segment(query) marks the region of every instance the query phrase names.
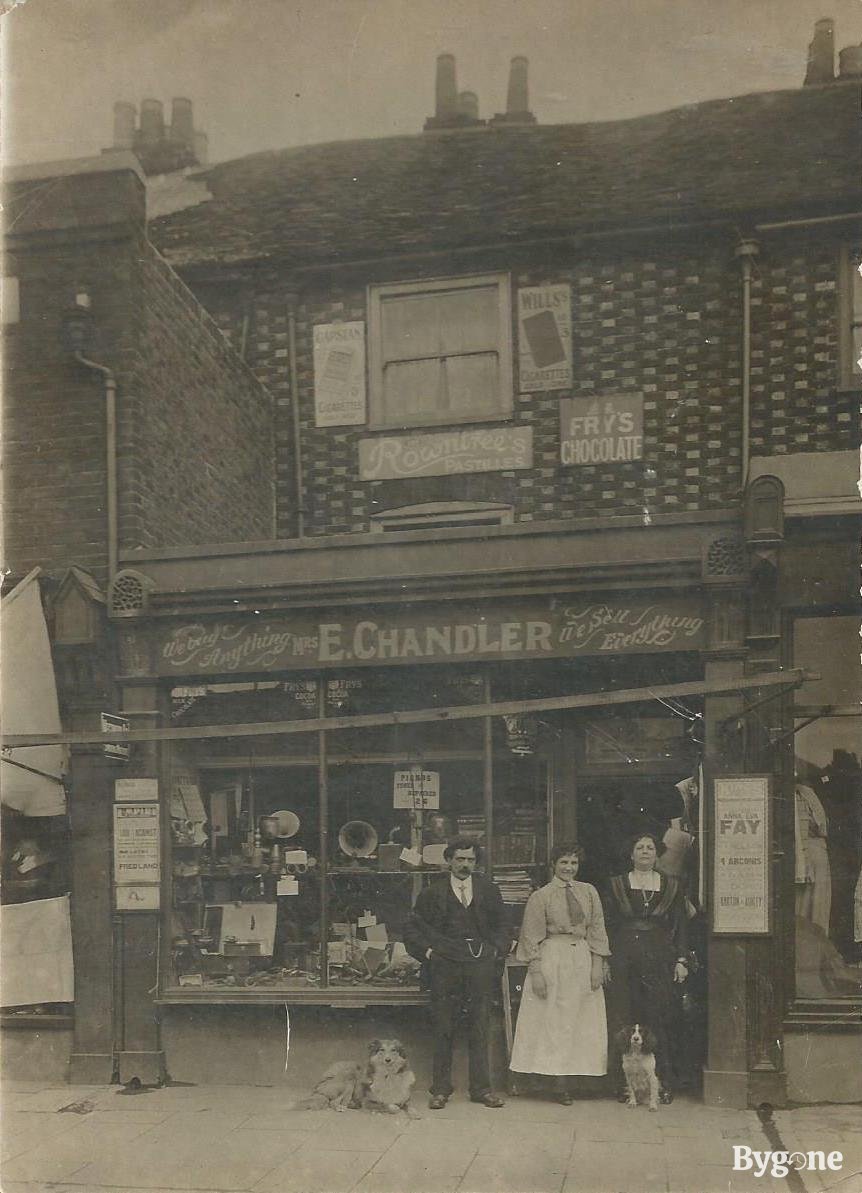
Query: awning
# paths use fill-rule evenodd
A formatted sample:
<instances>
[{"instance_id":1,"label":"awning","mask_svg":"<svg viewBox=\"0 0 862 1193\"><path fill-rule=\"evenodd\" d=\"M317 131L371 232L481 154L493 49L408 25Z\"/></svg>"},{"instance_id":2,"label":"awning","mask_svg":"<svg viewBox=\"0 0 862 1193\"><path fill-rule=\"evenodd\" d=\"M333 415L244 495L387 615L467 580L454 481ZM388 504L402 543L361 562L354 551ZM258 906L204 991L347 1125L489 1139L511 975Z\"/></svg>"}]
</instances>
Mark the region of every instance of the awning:
<instances>
[{"instance_id":1,"label":"awning","mask_svg":"<svg viewBox=\"0 0 862 1193\"><path fill-rule=\"evenodd\" d=\"M252 737L277 734L284 735L423 723L437 723L496 716L520 715L567 709L606 707L679 697L716 695L778 687L798 687L809 676L803 669L789 669L720 681L693 681L528 700L509 701L338 717L312 718L241 724L227 724L98 733L86 732L48 735L20 734L6 737L6 744L17 749L33 749L47 743L58 745L192 740Z\"/></svg>"},{"instance_id":2,"label":"awning","mask_svg":"<svg viewBox=\"0 0 862 1193\"><path fill-rule=\"evenodd\" d=\"M2 672L0 676L0 703L4 741L0 779L0 798L4 804L28 816L55 816L64 814L66 806L63 778L65 767L65 751L62 743L54 740L62 732L51 650L38 581L40 569L35 568L0 602L0 648L2 652ZM24 757L4 739L20 735L38 738L39 744L27 749Z\"/></svg>"}]
</instances>

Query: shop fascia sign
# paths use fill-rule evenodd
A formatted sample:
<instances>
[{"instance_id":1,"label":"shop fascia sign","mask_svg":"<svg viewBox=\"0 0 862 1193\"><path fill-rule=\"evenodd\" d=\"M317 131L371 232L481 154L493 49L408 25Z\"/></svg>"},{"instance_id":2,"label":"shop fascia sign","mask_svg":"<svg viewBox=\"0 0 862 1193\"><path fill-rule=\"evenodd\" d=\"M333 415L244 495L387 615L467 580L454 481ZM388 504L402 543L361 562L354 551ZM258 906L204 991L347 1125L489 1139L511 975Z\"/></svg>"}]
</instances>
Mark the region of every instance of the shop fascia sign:
<instances>
[{"instance_id":1,"label":"shop fascia sign","mask_svg":"<svg viewBox=\"0 0 862 1193\"><path fill-rule=\"evenodd\" d=\"M704 621L699 603L676 597L658 597L652 601L631 599L599 601L577 598L548 598L478 611L475 606L437 609L424 613L420 610L331 614L326 620L276 617L264 619L206 620L183 624L161 634L157 646L158 671L161 675L224 674L374 664L568 657L697 650L704 646Z\"/></svg>"}]
</instances>

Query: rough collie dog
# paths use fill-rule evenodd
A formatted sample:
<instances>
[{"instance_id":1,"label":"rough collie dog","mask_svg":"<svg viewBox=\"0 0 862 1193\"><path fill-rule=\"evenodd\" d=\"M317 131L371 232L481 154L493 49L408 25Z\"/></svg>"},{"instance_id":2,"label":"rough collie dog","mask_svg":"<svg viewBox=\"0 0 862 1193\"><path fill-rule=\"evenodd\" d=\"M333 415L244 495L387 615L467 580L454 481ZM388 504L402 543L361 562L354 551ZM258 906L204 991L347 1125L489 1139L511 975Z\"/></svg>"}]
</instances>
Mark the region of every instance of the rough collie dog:
<instances>
[{"instance_id":1,"label":"rough collie dog","mask_svg":"<svg viewBox=\"0 0 862 1193\"><path fill-rule=\"evenodd\" d=\"M649 1111L657 1111L659 1103L659 1083L656 1071L655 1049L656 1041L652 1032L639 1024L634 1024L620 1030L615 1037L622 1059L622 1069L625 1080L627 1097L626 1105L630 1108L636 1108L639 1096L648 1097Z\"/></svg>"},{"instance_id":2,"label":"rough collie dog","mask_svg":"<svg viewBox=\"0 0 862 1193\"><path fill-rule=\"evenodd\" d=\"M403 1111L412 1117L419 1117L410 1106L410 1099L416 1075L409 1069L405 1048L398 1039L372 1040L369 1046L368 1063L336 1062L326 1070L310 1096L295 1104L295 1109L318 1109L331 1108L337 1111L365 1108L393 1114Z\"/></svg>"}]
</instances>

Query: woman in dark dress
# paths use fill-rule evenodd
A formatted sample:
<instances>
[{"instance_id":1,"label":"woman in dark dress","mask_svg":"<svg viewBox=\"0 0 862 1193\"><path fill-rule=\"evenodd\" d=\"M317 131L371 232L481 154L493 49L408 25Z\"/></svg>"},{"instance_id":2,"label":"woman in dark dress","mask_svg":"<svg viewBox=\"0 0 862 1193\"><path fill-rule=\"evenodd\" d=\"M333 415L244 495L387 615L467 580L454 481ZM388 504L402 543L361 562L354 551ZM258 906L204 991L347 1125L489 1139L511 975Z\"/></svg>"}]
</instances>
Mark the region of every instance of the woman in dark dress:
<instances>
[{"instance_id":1,"label":"woman in dark dress","mask_svg":"<svg viewBox=\"0 0 862 1193\"><path fill-rule=\"evenodd\" d=\"M633 837L627 852L633 869L611 879L605 897L605 913L611 949L611 980L607 990L612 1037L621 1027L636 1023L650 1028L657 1038L656 1059L662 1102L671 1102L673 1095L670 1046L677 1002L673 985L684 983L688 975L687 932L687 911L684 896L676 879L658 872L654 865L664 845L649 832ZM621 1059L617 1054L611 1071L621 1076Z\"/></svg>"}]
</instances>

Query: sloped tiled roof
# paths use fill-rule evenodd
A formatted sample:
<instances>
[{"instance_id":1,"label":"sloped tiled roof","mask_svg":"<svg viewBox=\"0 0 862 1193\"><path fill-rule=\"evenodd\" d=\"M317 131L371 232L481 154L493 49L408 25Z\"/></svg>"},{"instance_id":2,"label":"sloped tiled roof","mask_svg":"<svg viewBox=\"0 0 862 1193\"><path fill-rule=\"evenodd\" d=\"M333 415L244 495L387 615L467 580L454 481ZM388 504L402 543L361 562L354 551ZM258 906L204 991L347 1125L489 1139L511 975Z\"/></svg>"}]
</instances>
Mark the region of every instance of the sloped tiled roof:
<instances>
[{"instance_id":1,"label":"sloped tiled roof","mask_svg":"<svg viewBox=\"0 0 862 1193\"><path fill-rule=\"evenodd\" d=\"M274 258L298 266L545 237L596 229L766 215L791 215L860 209L860 88L850 82L708 102L625 121L528 127L500 127L460 132L338 142L260 153L215 166L204 173L213 201L151 222L150 236L175 266Z\"/></svg>"}]
</instances>

